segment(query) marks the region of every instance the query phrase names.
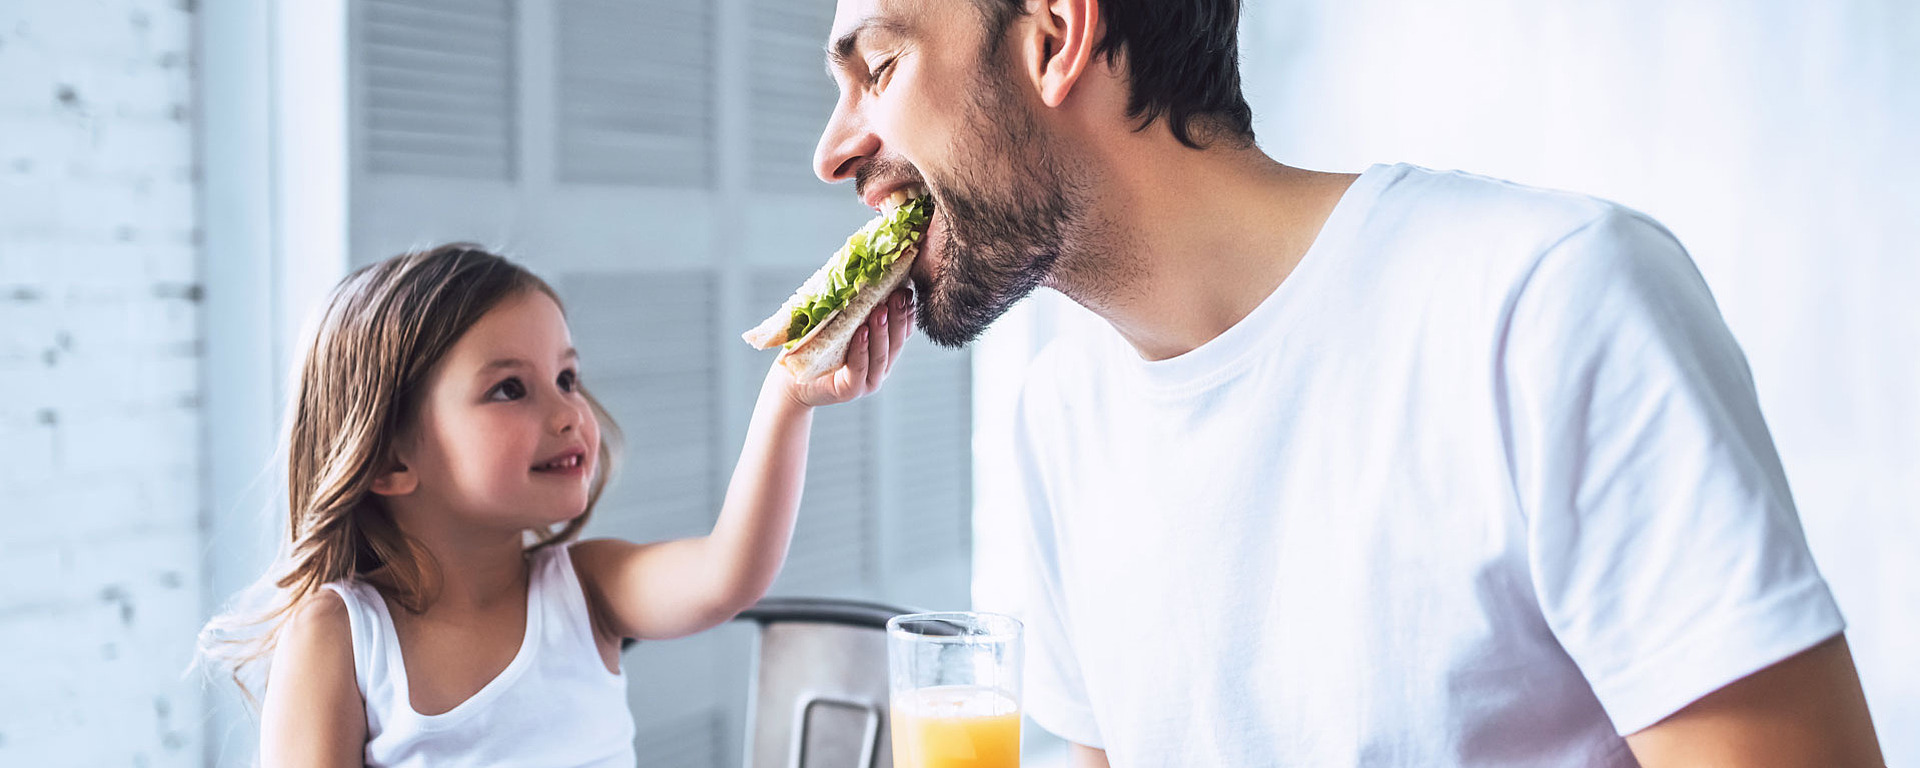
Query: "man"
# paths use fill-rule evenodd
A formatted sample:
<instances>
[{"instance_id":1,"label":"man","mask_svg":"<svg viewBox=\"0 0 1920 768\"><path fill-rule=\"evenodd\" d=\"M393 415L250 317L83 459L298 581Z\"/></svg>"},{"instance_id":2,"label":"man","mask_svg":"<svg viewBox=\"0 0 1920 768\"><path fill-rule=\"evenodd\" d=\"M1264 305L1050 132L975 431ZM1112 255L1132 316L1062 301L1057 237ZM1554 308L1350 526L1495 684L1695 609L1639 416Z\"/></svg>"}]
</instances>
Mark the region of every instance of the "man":
<instances>
[{"instance_id":1,"label":"man","mask_svg":"<svg viewBox=\"0 0 1920 768\"><path fill-rule=\"evenodd\" d=\"M1037 723L1074 743L1078 765L1869 766L1881 759L1836 608L1810 557L1744 361L1686 253L1658 223L1607 202L1408 166L1375 166L1356 177L1289 169L1258 151L1238 79L1235 0L841 0L827 53L842 94L815 157L822 179L851 180L870 205L905 185L926 183L938 207L914 275L921 327L936 343L964 345L1036 286L1053 287L1107 320L1112 339L1052 345L1023 392L1014 451L1024 477L1028 591L1014 602L1028 629L1026 709Z\"/></svg>"}]
</instances>

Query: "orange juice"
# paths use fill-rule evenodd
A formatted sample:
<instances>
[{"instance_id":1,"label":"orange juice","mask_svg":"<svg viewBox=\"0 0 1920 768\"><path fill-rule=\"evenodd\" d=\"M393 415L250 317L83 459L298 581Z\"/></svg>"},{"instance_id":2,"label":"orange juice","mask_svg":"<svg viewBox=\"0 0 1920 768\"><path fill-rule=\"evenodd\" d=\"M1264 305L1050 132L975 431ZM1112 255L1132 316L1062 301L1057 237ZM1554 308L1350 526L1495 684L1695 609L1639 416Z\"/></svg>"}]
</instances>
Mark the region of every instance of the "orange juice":
<instances>
[{"instance_id":1,"label":"orange juice","mask_svg":"<svg viewBox=\"0 0 1920 768\"><path fill-rule=\"evenodd\" d=\"M895 697L891 705L894 768L1019 768L1020 714L1013 699L996 690L971 686L939 686L916 690Z\"/></svg>"}]
</instances>

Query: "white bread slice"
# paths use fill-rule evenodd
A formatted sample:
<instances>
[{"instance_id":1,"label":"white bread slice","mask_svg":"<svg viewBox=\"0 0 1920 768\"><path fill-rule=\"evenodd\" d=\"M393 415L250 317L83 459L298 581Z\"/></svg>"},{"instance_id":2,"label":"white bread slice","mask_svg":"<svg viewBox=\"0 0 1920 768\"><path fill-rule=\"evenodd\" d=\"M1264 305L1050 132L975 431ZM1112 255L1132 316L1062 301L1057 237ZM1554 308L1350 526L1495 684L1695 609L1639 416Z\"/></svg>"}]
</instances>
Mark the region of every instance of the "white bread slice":
<instances>
[{"instance_id":1,"label":"white bread slice","mask_svg":"<svg viewBox=\"0 0 1920 768\"><path fill-rule=\"evenodd\" d=\"M777 361L787 368L798 381L807 381L838 368L845 360L851 340L873 309L889 298L904 282L919 251L919 243L906 247L878 279L857 291L843 307L817 326L795 346L782 352ZM780 334L784 338L786 329L781 327ZM784 322L787 315L776 315Z\"/></svg>"},{"instance_id":2,"label":"white bread slice","mask_svg":"<svg viewBox=\"0 0 1920 768\"><path fill-rule=\"evenodd\" d=\"M743 340L756 349L769 349L787 343L792 313L807 297L819 294L826 289L828 276L837 259L829 259L828 263L822 266L799 287L786 301L779 310L770 316L758 326L742 334Z\"/></svg>"}]
</instances>

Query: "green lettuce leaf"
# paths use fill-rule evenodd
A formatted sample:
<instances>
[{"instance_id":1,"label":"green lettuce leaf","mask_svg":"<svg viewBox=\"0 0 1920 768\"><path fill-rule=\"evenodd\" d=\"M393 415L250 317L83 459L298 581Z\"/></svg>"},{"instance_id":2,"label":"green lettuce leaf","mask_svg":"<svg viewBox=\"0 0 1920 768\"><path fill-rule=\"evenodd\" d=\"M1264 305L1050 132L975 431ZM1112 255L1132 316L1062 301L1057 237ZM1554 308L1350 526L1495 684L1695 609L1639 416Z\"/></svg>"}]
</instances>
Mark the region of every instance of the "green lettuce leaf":
<instances>
[{"instance_id":1,"label":"green lettuce leaf","mask_svg":"<svg viewBox=\"0 0 1920 768\"><path fill-rule=\"evenodd\" d=\"M826 288L820 293L805 297L792 313L785 347L791 348L833 313L843 307L862 288L878 280L906 249L921 239L933 208L930 196L923 196L903 204L890 213L876 217L851 236L829 262Z\"/></svg>"}]
</instances>

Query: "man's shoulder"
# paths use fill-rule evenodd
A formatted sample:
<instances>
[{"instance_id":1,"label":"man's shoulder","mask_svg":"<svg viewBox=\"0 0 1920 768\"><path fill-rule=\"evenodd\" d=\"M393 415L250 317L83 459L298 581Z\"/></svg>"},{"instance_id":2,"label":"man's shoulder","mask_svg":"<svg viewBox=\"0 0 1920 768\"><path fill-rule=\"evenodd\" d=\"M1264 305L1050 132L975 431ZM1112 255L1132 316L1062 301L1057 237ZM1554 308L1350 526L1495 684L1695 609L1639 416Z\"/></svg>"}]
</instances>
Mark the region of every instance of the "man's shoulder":
<instances>
[{"instance_id":1,"label":"man's shoulder","mask_svg":"<svg viewBox=\"0 0 1920 768\"><path fill-rule=\"evenodd\" d=\"M1403 164L1384 169L1392 177L1367 219L1379 236L1448 243L1470 243L1497 247L1524 257L1550 248L1567 236L1609 216L1629 215L1650 221L1645 216L1612 201L1591 195L1525 184L1457 170L1441 171Z\"/></svg>"},{"instance_id":2,"label":"man's shoulder","mask_svg":"<svg viewBox=\"0 0 1920 768\"><path fill-rule=\"evenodd\" d=\"M1588 194L1528 184L1460 170L1437 170L1409 164L1397 164L1381 169L1391 177L1382 201L1421 210L1430 209L1456 214L1466 213L1481 216L1518 216L1544 223L1556 220L1575 220L1590 217L1618 205L1604 199Z\"/></svg>"},{"instance_id":3,"label":"man's shoulder","mask_svg":"<svg viewBox=\"0 0 1920 768\"><path fill-rule=\"evenodd\" d=\"M1403 164L1386 168L1393 176L1368 212L1357 242L1365 257L1351 263L1368 267L1366 284L1376 284L1382 275L1399 274L1420 278L1421 284L1475 301L1485 299L1484 290L1503 296L1529 280L1547 254L1573 246L1605 256L1652 250L1662 254L1681 251L1672 235L1656 221L1642 212L1597 196L1533 186L1460 171L1437 171Z\"/></svg>"}]
</instances>

